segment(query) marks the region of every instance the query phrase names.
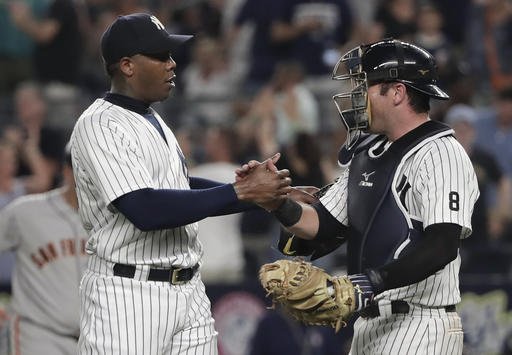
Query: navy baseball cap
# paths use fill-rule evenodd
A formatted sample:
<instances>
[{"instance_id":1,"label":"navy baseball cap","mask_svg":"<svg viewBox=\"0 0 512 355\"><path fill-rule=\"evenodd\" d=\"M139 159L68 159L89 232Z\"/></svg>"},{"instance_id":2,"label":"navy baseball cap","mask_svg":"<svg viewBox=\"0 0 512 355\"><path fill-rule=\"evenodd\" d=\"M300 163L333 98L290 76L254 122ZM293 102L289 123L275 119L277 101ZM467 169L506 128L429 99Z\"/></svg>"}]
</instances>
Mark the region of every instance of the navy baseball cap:
<instances>
[{"instance_id":1,"label":"navy baseball cap","mask_svg":"<svg viewBox=\"0 0 512 355\"><path fill-rule=\"evenodd\" d=\"M183 43L194 36L188 35L177 35L169 34L161 22L153 15L145 13L135 13L129 15L119 16L107 29L103 34L101 40L101 50L102 56L107 65L117 63L121 58L132 56L136 54L155 54L169 51L174 52Z\"/></svg>"}]
</instances>

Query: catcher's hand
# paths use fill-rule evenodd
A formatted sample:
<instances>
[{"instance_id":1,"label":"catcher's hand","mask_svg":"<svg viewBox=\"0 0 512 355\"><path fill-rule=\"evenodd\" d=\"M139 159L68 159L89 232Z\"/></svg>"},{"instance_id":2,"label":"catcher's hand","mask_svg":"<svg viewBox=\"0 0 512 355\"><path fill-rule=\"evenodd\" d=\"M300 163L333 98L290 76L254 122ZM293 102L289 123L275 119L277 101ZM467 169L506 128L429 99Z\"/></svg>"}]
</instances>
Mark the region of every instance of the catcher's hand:
<instances>
[{"instance_id":1,"label":"catcher's hand","mask_svg":"<svg viewBox=\"0 0 512 355\"><path fill-rule=\"evenodd\" d=\"M314 266L310 263L302 260L279 260L273 263L265 264L260 268L259 277L262 285L273 300L273 306L277 303L281 304L285 311L301 322L311 325L331 325L337 332L348 321L356 309L355 290L354 286L347 276L335 277L331 276L322 269Z\"/></svg>"}]
</instances>

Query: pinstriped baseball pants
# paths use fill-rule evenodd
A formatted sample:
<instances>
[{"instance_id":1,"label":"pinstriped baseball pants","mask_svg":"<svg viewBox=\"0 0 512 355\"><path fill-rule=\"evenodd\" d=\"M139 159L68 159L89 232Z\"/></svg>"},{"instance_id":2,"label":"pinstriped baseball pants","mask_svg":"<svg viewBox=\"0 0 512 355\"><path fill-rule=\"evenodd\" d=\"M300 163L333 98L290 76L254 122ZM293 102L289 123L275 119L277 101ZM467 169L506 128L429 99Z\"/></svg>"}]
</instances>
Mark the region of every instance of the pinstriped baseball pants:
<instances>
[{"instance_id":1,"label":"pinstriped baseball pants","mask_svg":"<svg viewBox=\"0 0 512 355\"><path fill-rule=\"evenodd\" d=\"M205 293L205 289L198 272L191 281L181 285L172 285L166 282L144 281L102 274L87 270L82 279L80 288L81 308L81 333L79 341L79 354L160 355L181 355L194 354L217 355L217 335L210 309L210 303Z\"/></svg>"},{"instance_id":2,"label":"pinstriped baseball pants","mask_svg":"<svg viewBox=\"0 0 512 355\"><path fill-rule=\"evenodd\" d=\"M354 325L354 335L351 348L350 355L376 354L383 355L415 354L436 355L462 355L463 343L463 332L460 318L456 312L447 312L443 309L412 307L409 314L386 314L381 311L382 316L365 319L359 316Z\"/></svg>"}]
</instances>

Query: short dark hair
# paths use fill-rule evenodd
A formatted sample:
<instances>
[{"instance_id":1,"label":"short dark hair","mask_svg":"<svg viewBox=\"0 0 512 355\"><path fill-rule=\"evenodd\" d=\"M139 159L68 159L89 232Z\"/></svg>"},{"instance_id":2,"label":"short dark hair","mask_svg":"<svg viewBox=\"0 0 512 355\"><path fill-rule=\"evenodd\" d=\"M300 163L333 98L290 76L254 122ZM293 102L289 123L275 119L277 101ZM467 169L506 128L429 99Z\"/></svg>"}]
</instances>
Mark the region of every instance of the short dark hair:
<instances>
[{"instance_id":1,"label":"short dark hair","mask_svg":"<svg viewBox=\"0 0 512 355\"><path fill-rule=\"evenodd\" d=\"M411 107L415 113L428 113L430 110L430 96L427 95L411 87L406 85L407 92L409 97L409 103Z\"/></svg>"},{"instance_id":2,"label":"short dark hair","mask_svg":"<svg viewBox=\"0 0 512 355\"><path fill-rule=\"evenodd\" d=\"M119 62L111 64L104 62L104 66L106 74L111 78L113 78L119 70Z\"/></svg>"},{"instance_id":3,"label":"short dark hair","mask_svg":"<svg viewBox=\"0 0 512 355\"><path fill-rule=\"evenodd\" d=\"M428 95L421 92L405 84L404 83L409 99L409 104L415 113L424 113L429 112L430 108L430 98ZM388 91L392 84L397 82L382 82L381 87L380 94L383 95Z\"/></svg>"}]
</instances>

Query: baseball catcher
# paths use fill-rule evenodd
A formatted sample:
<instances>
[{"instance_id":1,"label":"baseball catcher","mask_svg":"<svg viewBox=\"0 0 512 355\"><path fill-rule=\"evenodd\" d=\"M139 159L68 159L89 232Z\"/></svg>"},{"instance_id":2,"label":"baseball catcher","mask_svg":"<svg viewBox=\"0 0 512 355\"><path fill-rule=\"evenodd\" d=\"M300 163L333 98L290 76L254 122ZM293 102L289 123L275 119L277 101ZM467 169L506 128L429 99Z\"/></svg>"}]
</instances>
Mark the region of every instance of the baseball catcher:
<instances>
[{"instance_id":1,"label":"baseball catcher","mask_svg":"<svg viewBox=\"0 0 512 355\"><path fill-rule=\"evenodd\" d=\"M334 277L304 261L280 261L262 266L260 277L263 286L276 303L297 319L309 324L328 324L338 329L354 314L359 314L353 325L354 333L350 351L351 355L372 354L419 354L462 355L464 332L456 307L461 299L459 287L460 241L472 233L471 219L475 203L479 196L478 182L471 160L450 127L429 117L431 99L447 100L450 96L437 85L437 69L434 57L424 49L399 40L385 39L374 43L359 46L342 55L333 72L333 79L341 82L343 91L333 97L347 132L347 139L338 155L338 161L343 168L339 177L316 202L296 201L291 194L268 208L291 236L284 235L278 247L285 255L318 257L333 250L343 242L347 243L347 276Z\"/></svg>"}]
</instances>

